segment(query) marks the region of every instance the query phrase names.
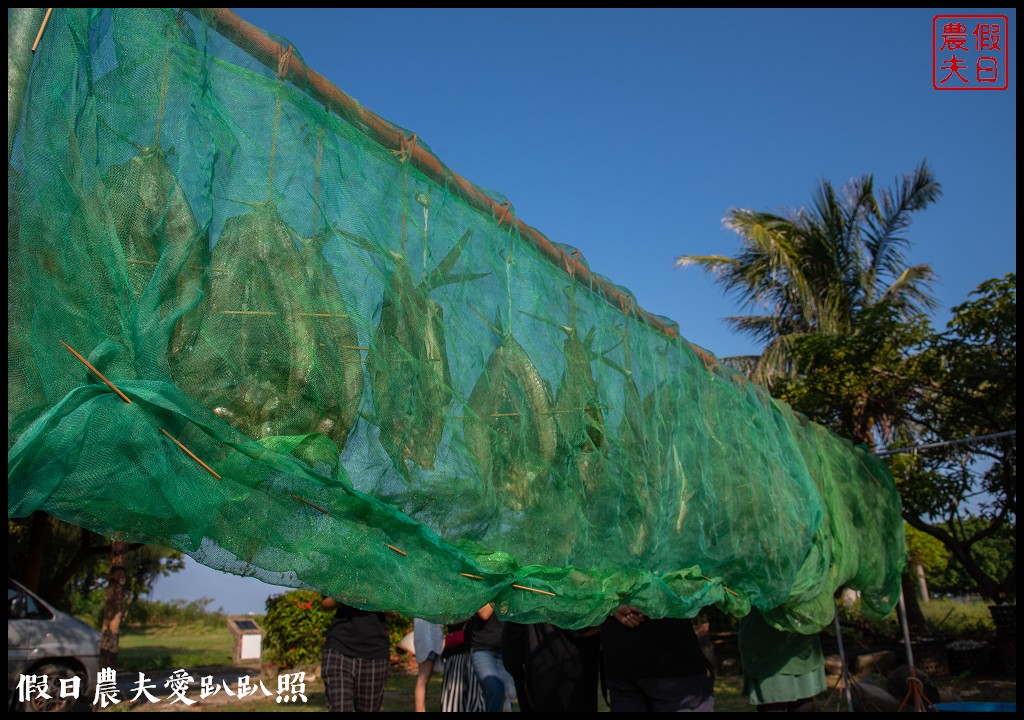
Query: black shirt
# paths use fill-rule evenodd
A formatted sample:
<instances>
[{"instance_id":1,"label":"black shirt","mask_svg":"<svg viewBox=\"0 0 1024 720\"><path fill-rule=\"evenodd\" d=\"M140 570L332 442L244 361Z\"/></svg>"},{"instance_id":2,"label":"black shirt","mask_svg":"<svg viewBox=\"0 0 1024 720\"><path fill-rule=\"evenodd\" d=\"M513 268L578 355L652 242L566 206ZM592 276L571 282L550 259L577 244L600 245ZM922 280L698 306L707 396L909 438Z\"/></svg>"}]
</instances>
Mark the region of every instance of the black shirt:
<instances>
[{"instance_id":1,"label":"black shirt","mask_svg":"<svg viewBox=\"0 0 1024 720\"><path fill-rule=\"evenodd\" d=\"M488 620L484 621L476 614L469 622L467 630L470 638L469 643L472 650L486 650L500 653L503 623L495 613Z\"/></svg>"},{"instance_id":2,"label":"black shirt","mask_svg":"<svg viewBox=\"0 0 1024 720\"><path fill-rule=\"evenodd\" d=\"M603 662L606 676L636 679L647 678L682 677L696 675L707 676L709 667L690 619L647 619L636 628L627 628L613 616L605 620L601 630Z\"/></svg>"},{"instance_id":3,"label":"black shirt","mask_svg":"<svg viewBox=\"0 0 1024 720\"><path fill-rule=\"evenodd\" d=\"M385 622L385 616L383 612L365 611L343 604L339 604L326 634L324 647L338 652L349 657L368 659L388 659L390 655L390 644Z\"/></svg>"},{"instance_id":4,"label":"black shirt","mask_svg":"<svg viewBox=\"0 0 1024 720\"><path fill-rule=\"evenodd\" d=\"M505 667L515 680L520 712L597 712L600 662L600 634L585 635L587 631L564 630L548 623L524 624L505 622L502 640L502 656Z\"/></svg>"}]
</instances>

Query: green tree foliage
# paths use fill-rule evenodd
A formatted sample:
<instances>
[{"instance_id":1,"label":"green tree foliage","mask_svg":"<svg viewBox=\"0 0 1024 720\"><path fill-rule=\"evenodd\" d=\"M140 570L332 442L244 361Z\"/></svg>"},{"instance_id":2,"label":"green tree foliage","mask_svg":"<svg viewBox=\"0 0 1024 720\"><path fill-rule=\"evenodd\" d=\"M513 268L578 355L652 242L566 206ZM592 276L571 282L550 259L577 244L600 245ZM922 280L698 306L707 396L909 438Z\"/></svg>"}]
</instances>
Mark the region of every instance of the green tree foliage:
<instances>
[{"instance_id":1,"label":"green tree foliage","mask_svg":"<svg viewBox=\"0 0 1024 720\"><path fill-rule=\"evenodd\" d=\"M822 180L809 207L778 213L733 209L723 221L741 240L737 255L683 255L676 260L679 266L696 265L713 274L725 291L757 313L727 318L733 328L764 343L759 357L725 359L810 418L873 448L880 442L905 447L1015 431L1016 340L1015 274L982 283L969 301L955 308L946 332L933 332L926 314L936 306L930 288L934 275L927 264L909 265L905 253L910 243L905 234L913 215L938 199L942 190L925 163L891 187L877 192L870 174L852 181L839 190ZM905 519L916 529L941 541L979 590L990 599L1015 599L1015 546L1009 550L1010 567L997 570L981 561L984 543L1016 525L1016 434L954 445L892 460L891 466L900 486Z\"/></svg>"},{"instance_id":2,"label":"green tree foliage","mask_svg":"<svg viewBox=\"0 0 1024 720\"><path fill-rule=\"evenodd\" d=\"M1002 526L998 531L984 537L972 545L972 556L985 574L992 578L1004 578L1012 571L1015 559L1015 527ZM982 594L980 586L964 568L960 562L947 551L943 562L932 568L926 567L930 587L934 592L957 595L972 594ZM977 534L989 524L984 517L969 517L962 521L968 532ZM932 537L921 532L921 536Z\"/></svg>"},{"instance_id":3,"label":"green tree foliage","mask_svg":"<svg viewBox=\"0 0 1024 720\"><path fill-rule=\"evenodd\" d=\"M912 563L921 565L929 575L944 571L947 567L951 557L948 549L937 539L933 536L916 529L911 525L905 524L908 561Z\"/></svg>"},{"instance_id":4,"label":"green tree foliage","mask_svg":"<svg viewBox=\"0 0 1024 720\"><path fill-rule=\"evenodd\" d=\"M955 308L946 332L934 335L916 359L918 376L923 378L921 390L913 409L917 422L903 442L908 445L935 445L905 459L896 468L907 519L914 527L937 538L949 548L957 563L981 593L990 600L1016 600L1015 532L1016 520L1016 302L1015 272L987 281L971 293L971 299ZM1003 537L1006 563L995 565L985 560L988 544ZM942 444L960 439L971 439L968 443Z\"/></svg>"},{"instance_id":5,"label":"green tree foliage","mask_svg":"<svg viewBox=\"0 0 1024 720\"><path fill-rule=\"evenodd\" d=\"M808 334L793 340L789 355L801 368L798 375L778 376L771 385L772 393L812 419L855 441L874 446L876 437L890 439L915 420L912 411L919 392L920 378L916 376L915 352L930 337L931 328L923 315L902 319L889 307L883 305L862 311L857 327L845 333L824 335Z\"/></svg>"},{"instance_id":6,"label":"green tree foliage","mask_svg":"<svg viewBox=\"0 0 1024 720\"><path fill-rule=\"evenodd\" d=\"M941 188L924 162L915 171L898 179L894 187L877 191L871 174L852 180L838 191L829 181L821 181L809 207L775 213L740 209L730 210L723 223L736 233L742 245L736 255L683 255L676 259L679 266L696 265L711 273L727 293L758 313L727 318L731 327L765 344L763 352L751 362L753 379L769 385L780 375L797 375L816 359L817 353L792 354L794 346L809 335L834 338L854 334L867 323L913 320L935 305L929 288L934 275L929 265L908 265L905 254L909 242L903 233L910 225L913 214L927 207L941 195Z\"/></svg>"},{"instance_id":7,"label":"green tree foliage","mask_svg":"<svg viewBox=\"0 0 1024 720\"><path fill-rule=\"evenodd\" d=\"M36 513L28 518L8 521L8 568L11 576L22 581L60 609L87 617L98 626L102 615L103 596L110 570L111 544L109 539L42 513ZM126 559L125 611L129 611L138 598L151 592L157 580L184 568L184 559L181 553L156 545L131 544Z\"/></svg>"}]
</instances>

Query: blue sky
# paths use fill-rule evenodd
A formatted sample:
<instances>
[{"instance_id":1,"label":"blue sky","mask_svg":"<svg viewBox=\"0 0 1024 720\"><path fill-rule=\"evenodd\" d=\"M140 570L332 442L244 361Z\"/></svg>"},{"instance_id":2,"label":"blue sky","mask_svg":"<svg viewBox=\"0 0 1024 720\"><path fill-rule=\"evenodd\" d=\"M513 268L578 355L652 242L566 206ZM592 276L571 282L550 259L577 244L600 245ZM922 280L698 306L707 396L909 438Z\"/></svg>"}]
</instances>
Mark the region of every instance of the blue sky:
<instances>
[{"instance_id":1,"label":"blue sky","mask_svg":"<svg viewBox=\"0 0 1024 720\"><path fill-rule=\"evenodd\" d=\"M732 254L739 244L720 222L731 207L778 211L806 204L820 178L837 185L868 172L884 186L926 160L944 189L942 200L916 216L909 231L911 263L930 263L937 275L937 325L982 281L1016 271L1016 14L1014 9L868 10L485 10L245 9L234 9L245 20L291 41L308 64L369 109L418 135L455 172L510 199L518 217L555 241L578 247L596 271L631 289L644 309L676 319L684 337L720 356L757 352L750 340L730 332L722 319L741 310L699 269L673 267L679 254ZM1009 24L1009 88L1004 91L937 91L932 86L932 26L934 15L1007 15ZM261 611L272 586L206 569L189 560L189 569L157 583L156 599L211 597L229 612Z\"/></svg>"}]
</instances>

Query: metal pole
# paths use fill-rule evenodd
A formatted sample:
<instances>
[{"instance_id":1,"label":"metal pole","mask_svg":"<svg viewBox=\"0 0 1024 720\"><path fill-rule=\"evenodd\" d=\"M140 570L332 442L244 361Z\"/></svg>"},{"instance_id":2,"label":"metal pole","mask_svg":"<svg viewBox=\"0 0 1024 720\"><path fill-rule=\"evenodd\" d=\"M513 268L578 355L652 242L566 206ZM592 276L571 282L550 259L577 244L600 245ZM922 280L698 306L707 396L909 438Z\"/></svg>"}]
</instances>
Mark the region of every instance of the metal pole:
<instances>
[{"instance_id":1,"label":"metal pole","mask_svg":"<svg viewBox=\"0 0 1024 720\"><path fill-rule=\"evenodd\" d=\"M900 622L905 643L907 663L910 670L911 675L915 675L915 670L908 624L906 615L904 595L901 587L898 604Z\"/></svg>"},{"instance_id":2,"label":"metal pole","mask_svg":"<svg viewBox=\"0 0 1024 720\"><path fill-rule=\"evenodd\" d=\"M8 24L8 157L10 162L14 139L22 109L33 57L32 46L46 13L46 8L10 8Z\"/></svg>"},{"instance_id":3,"label":"metal pole","mask_svg":"<svg viewBox=\"0 0 1024 720\"><path fill-rule=\"evenodd\" d=\"M907 679L907 693L898 710L902 712L904 706L913 696L915 712L924 712L923 693L923 687L920 680L916 676L908 624L906 615L904 594L901 587L898 604L900 621L902 628L909 671L909 675Z\"/></svg>"},{"instance_id":4,"label":"metal pole","mask_svg":"<svg viewBox=\"0 0 1024 720\"><path fill-rule=\"evenodd\" d=\"M854 712L853 706L850 676L845 653L838 616L838 612L834 612L833 621L841 663L841 678L844 685L844 692L846 699L848 712Z\"/></svg>"},{"instance_id":5,"label":"metal pole","mask_svg":"<svg viewBox=\"0 0 1024 720\"><path fill-rule=\"evenodd\" d=\"M941 447L953 446L966 443L980 442L980 441L1012 436L1016 434L1016 429L954 440L936 442L923 444L905 448L886 449L875 453L876 456L883 457L895 454L914 452L924 449L931 449Z\"/></svg>"}]
</instances>

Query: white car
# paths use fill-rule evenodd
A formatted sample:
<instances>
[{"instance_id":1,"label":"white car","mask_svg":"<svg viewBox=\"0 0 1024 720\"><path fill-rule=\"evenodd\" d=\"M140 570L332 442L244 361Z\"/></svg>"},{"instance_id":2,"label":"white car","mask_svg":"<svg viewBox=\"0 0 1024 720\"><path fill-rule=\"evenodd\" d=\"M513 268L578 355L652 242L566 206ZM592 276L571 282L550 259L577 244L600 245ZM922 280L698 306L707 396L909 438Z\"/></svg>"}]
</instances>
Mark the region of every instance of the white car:
<instances>
[{"instance_id":1,"label":"white car","mask_svg":"<svg viewBox=\"0 0 1024 720\"><path fill-rule=\"evenodd\" d=\"M8 579L8 708L29 711L71 711L77 704L91 702L98 671L100 633L73 617L56 609L15 581ZM72 694L75 676L79 678L77 698ZM32 675L37 682L30 692L25 692ZM45 688L39 682L45 677Z\"/></svg>"}]
</instances>

